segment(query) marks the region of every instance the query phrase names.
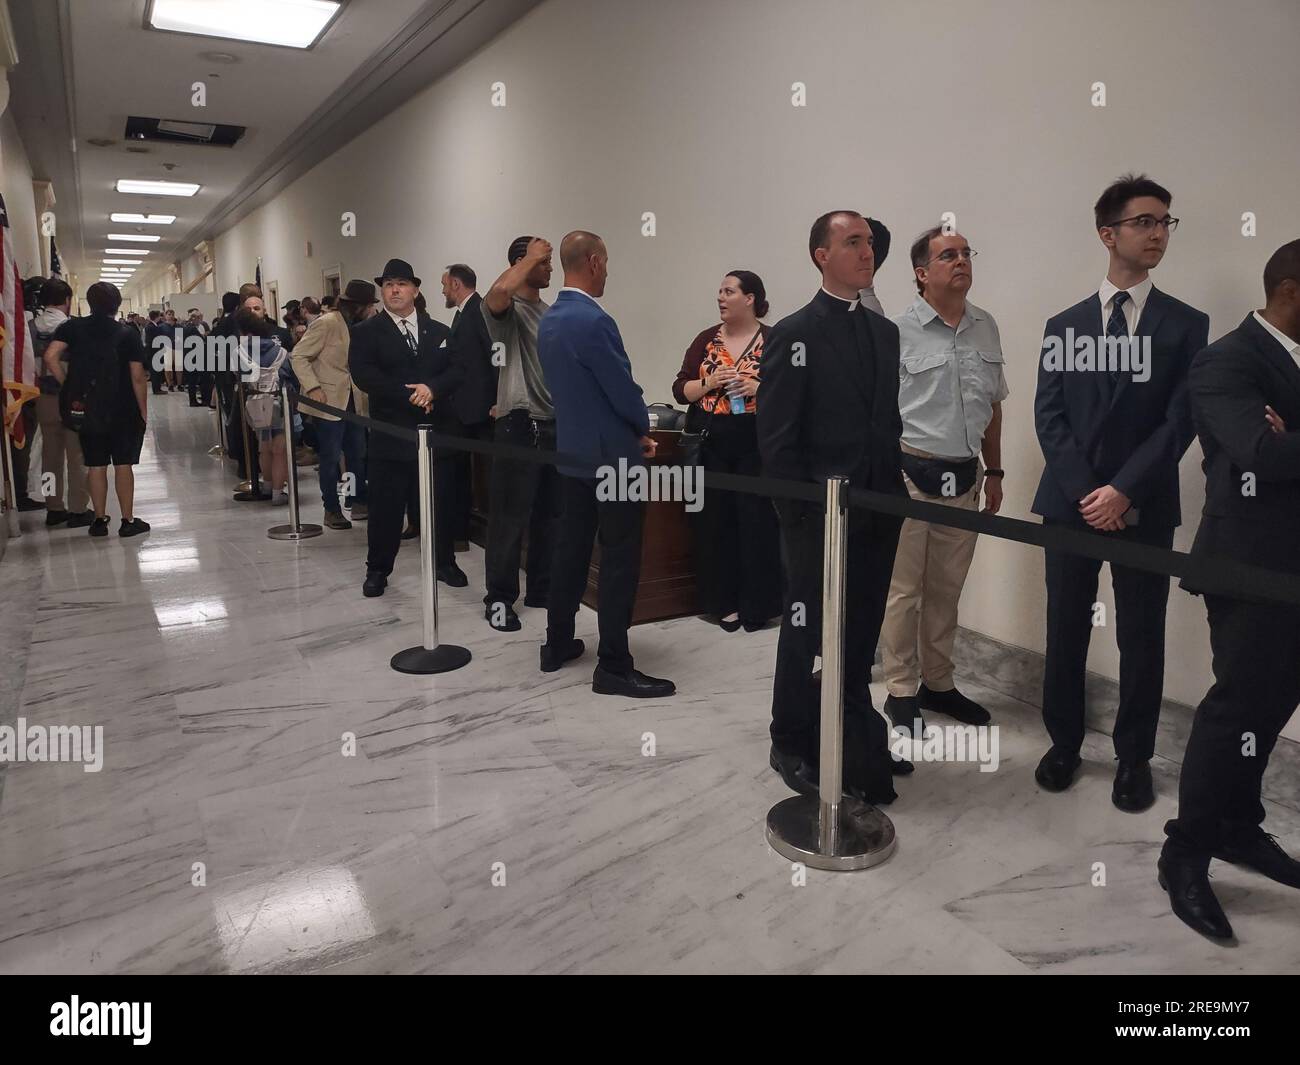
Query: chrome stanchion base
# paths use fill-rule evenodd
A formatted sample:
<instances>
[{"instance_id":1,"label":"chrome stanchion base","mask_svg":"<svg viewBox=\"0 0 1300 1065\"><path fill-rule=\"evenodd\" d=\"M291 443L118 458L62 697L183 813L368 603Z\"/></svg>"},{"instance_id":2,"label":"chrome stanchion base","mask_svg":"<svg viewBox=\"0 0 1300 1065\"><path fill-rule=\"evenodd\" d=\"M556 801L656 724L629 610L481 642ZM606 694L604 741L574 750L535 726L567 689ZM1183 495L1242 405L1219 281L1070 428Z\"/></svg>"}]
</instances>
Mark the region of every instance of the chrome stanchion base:
<instances>
[{"instance_id":1,"label":"chrome stanchion base","mask_svg":"<svg viewBox=\"0 0 1300 1065\"><path fill-rule=\"evenodd\" d=\"M879 809L844 795L839 802L839 839L836 854L825 854L820 851L820 801L817 796L797 795L781 801L771 808L767 816L766 838L770 846L782 856L812 868L833 871L861 870L884 862L892 853L896 844L895 830L891 820Z\"/></svg>"},{"instance_id":2,"label":"chrome stanchion base","mask_svg":"<svg viewBox=\"0 0 1300 1065\"><path fill-rule=\"evenodd\" d=\"M275 540L291 540L296 541L311 538L322 535L323 527L319 525L302 523L296 529L291 525L281 525L273 527L268 530L268 537Z\"/></svg>"},{"instance_id":3,"label":"chrome stanchion base","mask_svg":"<svg viewBox=\"0 0 1300 1065\"><path fill-rule=\"evenodd\" d=\"M471 652L465 647L441 643L436 649L428 649L422 646L411 647L399 652L392 657L390 664L395 671L411 674L434 674L454 671L468 664L472 657Z\"/></svg>"},{"instance_id":4,"label":"chrome stanchion base","mask_svg":"<svg viewBox=\"0 0 1300 1065\"><path fill-rule=\"evenodd\" d=\"M211 456L225 456L225 451L221 444L216 444L208 449L207 453Z\"/></svg>"}]
</instances>

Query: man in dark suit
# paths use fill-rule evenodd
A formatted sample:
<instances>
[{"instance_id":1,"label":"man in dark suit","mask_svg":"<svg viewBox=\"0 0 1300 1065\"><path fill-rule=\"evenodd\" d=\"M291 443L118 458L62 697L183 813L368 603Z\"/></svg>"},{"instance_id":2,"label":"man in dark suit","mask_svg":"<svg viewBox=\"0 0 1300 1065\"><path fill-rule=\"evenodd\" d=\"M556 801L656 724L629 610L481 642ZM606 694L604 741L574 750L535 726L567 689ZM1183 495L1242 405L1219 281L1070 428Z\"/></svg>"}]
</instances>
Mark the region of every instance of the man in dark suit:
<instances>
[{"instance_id":1,"label":"man in dark suit","mask_svg":"<svg viewBox=\"0 0 1300 1065\"><path fill-rule=\"evenodd\" d=\"M1181 771L1177 817L1166 824L1167 838L1158 865L1160 883L1169 893L1174 912L1194 930L1215 938L1230 938L1233 932L1208 882L1208 868L1211 857L1249 867L1282 884L1300 888L1300 866L1262 828L1261 781L1278 736L1300 701L1300 606L1206 594L1215 681L1196 711ZM1193 417L1204 454L1206 500L1192 555L1231 559L1289 573L1300 573L1300 434L1288 427L1300 427L1300 239L1275 251L1264 270L1265 308L1246 317L1239 327L1194 357L1189 386ZM1189 577L1182 586L1197 594L1196 581Z\"/></svg>"},{"instance_id":2,"label":"man in dark suit","mask_svg":"<svg viewBox=\"0 0 1300 1065\"><path fill-rule=\"evenodd\" d=\"M557 466L562 509L553 552L548 602L547 639L540 652L540 669L550 673L584 652L584 642L574 638L575 619L585 587L594 541L599 530L601 550L598 597L600 642L592 692L639 698L661 698L675 694L674 683L635 670L627 639L639 580L644 502L629 492L601 490L600 482L617 485L614 472L639 468L655 451L642 391L635 381L616 323L595 300L604 293L609 255L601 237L579 230L566 235L559 249L565 284L540 323L537 336L538 353L556 415L557 451L581 460L583 468Z\"/></svg>"},{"instance_id":3,"label":"man in dark suit","mask_svg":"<svg viewBox=\"0 0 1300 1065\"><path fill-rule=\"evenodd\" d=\"M1171 193L1144 175L1124 175L1105 190L1094 207L1098 235L1109 254L1109 270L1098 292L1047 321L1035 402L1035 423L1046 464L1032 508L1045 522L1169 549L1180 520L1178 465L1193 436L1186 382L1191 360L1208 340L1208 316L1154 288L1148 274L1161 260L1178 220L1170 216ZM1162 695L1168 577L1113 565L1111 569L1120 657L1120 698L1113 738L1118 764L1111 799L1120 810L1139 812L1155 802L1150 768ZM1085 731L1084 675L1095 610L1100 560L1046 550L1047 621L1043 716L1052 744L1036 769L1036 780L1046 791L1062 791L1072 784Z\"/></svg>"},{"instance_id":4,"label":"man in dark suit","mask_svg":"<svg viewBox=\"0 0 1300 1065\"><path fill-rule=\"evenodd\" d=\"M850 486L907 496L901 472L899 390L899 330L891 321L861 306L859 292L872 285L875 262L868 220L855 211L836 211L818 218L810 233L809 252L822 277L822 287L809 304L775 325L765 344L757 402L759 446L766 476L823 484L830 475L847 476ZM787 599L778 643L772 709L770 763L793 790L815 795L818 785L819 688L813 674L814 658L820 651L824 517L821 505L777 500L787 573ZM856 508L849 511L844 636L844 780L846 793L869 803L885 803L893 800L887 722L872 705L869 685L902 519Z\"/></svg>"},{"instance_id":5,"label":"man in dark suit","mask_svg":"<svg viewBox=\"0 0 1300 1065\"><path fill-rule=\"evenodd\" d=\"M461 427L460 434L470 439L488 441L494 436L491 411L495 404L498 384L499 367L493 362L491 341L481 308L483 298L476 292L476 274L467 264L452 264L442 275L442 290L446 307L455 310L451 331L452 342L465 368L465 379L453 396L454 409ZM487 456L474 456L467 452L458 452L454 460L456 487L453 532L457 540L468 540L472 495L474 462L483 463Z\"/></svg>"},{"instance_id":6,"label":"man in dark suit","mask_svg":"<svg viewBox=\"0 0 1300 1065\"><path fill-rule=\"evenodd\" d=\"M449 328L427 316L418 316L414 305L421 281L406 261L391 259L375 282L381 288L384 311L356 325L352 330L349 363L353 381L368 396L370 418L412 429L425 422L441 433L455 427L450 399L465 374L449 343ZM375 429L370 434L368 468L369 508L367 575L362 590L367 597L382 595L399 549L403 518L409 506L419 509L418 445ZM467 585L467 579L455 564L450 515L454 484L449 453L435 451L435 556L438 579L458 588Z\"/></svg>"}]
</instances>

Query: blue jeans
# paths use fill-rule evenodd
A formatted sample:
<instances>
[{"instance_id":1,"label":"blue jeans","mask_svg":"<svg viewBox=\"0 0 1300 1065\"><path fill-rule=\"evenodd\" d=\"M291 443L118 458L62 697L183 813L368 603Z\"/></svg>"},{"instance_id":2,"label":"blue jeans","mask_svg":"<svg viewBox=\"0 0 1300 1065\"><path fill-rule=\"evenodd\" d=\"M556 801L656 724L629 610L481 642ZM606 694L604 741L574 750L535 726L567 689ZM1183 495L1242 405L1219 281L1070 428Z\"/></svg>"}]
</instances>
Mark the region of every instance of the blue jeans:
<instances>
[{"instance_id":1,"label":"blue jeans","mask_svg":"<svg viewBox=\"0 0 1300 1065\"><path fill-rule=\"evenodd\" d=\"M348 471L355 476L355 502L368 503L365 457L365 431L360 425L342 420L330 421L316 418L316 431L318 442L319 476L321 494L325 512L340 512L338 492L340 452L345 456ZM353 404L349 401L349 411Z\"/></svg>"}]
</instances>

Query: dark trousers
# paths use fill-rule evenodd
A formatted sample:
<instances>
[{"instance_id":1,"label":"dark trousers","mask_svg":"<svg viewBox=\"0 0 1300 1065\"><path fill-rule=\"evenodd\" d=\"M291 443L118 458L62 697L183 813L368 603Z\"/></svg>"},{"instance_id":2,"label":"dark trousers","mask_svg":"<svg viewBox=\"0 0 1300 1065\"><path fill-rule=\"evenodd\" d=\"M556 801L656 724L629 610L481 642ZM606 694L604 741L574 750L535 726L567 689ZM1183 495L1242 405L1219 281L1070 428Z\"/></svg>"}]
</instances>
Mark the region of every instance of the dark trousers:
<instances>
[{"instance_id":1,"label":"dark trousers","mask_svg":"<svg viewBox=\"0 0 1300 1065\"><path fill-rule=\"evenodd\" d=\"M473 502L473 472L475 463L482 464L491 460L485 455L478 455L463 451L456 453L454 461L456 489L453 511L454 516L453 531L456 540L469 540L470 520ZM479 423L462 426L459 435L473 440L492 441L494 425L490 419Z\"/></svg>"},{"instance_id":2,"label":"dark trousers","mask_svg":"<svg viewBox=\"0 0 1300 1065\"><path fill-rule=\"evenodd\" d=\"M1163 688L1165 645L1165 623L1169 577L1112 565L1111 575L1115 604L1114 627L1120 654L1120 698L1113 738L1115 753L1124 761L1146 761L1153 755ZM1046 659L1043 695L1043 719L1053 745L1077 754L1085 734L1085 674L1101 561L1046 549L1045 554L1047 597ZM1107 535L1165 548L1172 546L1173 528L1135 526ZM1045 524L1085 529L1085 524L1045 521Z\"/></svg>"},{"instance_id":3,"label":"dark trousers","mask_svg":"<svg viewBox=\"0 0 1300 1065\"><path fill-rule=\"evenodd\" d=\"M255 433L250 427L251 455L246 457L243 423L241 419L240 396L243 386L231 386L227 419L227 444L229 456L236 461L238 474L241 480L252 479L255 475L260 477L260 455Z\"/></svg>"},{"instance_id":4,"label":"dark trousers","mask_svg":"<svg viewBox=\"0 0 1300 1065\"><path fill-rule=\"evenodd\" d=\"M598 538L600 554L597 602L599 633L598 666L621 676L633 670L633 660L627 640L640 572L644 503L627 501L599 501L596 496L596 482L560 475L559 491L562 511L557 530L552 567L548 607L547 642L554 647L564 647L574 636L575 619L587 582L593 544Z\"/></svg>"},{"instance_id":5,"label":"dark trousers","mask_svg":"<svg viewBox=\"0 0 1300 1065\"><path fill-rule=\"evenodd\" d=\"M734 612L745 622L762 623L781 613L782 576L777 515L770 498L706 488L701 511L694 515L697 586L701 612L724 617ZM706 471L758 476L761 472L754 415L722 415L712 417L701 458Z\"/></svg>"},{"instance_id":6,"label":"dark trousers","mask_svg":"<svg viewBox=\"0 0 1300 1065\"><path fill-rule=\"evenodd\" d=\"M162 392L165 379L163 369L159 366L155 366L154 353L151 349L149 355L148 369L151 385L151 389L153 393L158 394Z\"/></svg>"},{"instance_id":7,"label":"dark trousers","mask_svg":"<svg viewBox=\"0 0 1300 1065\"><path fill-rule=\"evenodd\" d=\"M15 507L20 500L29 499L28 490L29 469L34 435L37 425L36 405L34 400L22 406L19 416L22 420L26 431L26 441L21 449L14 447L9 437L4 434L4 444L10 448L15 492Z\"/></svg>"},{"instance_id":8,"label":"dark trousers","mask_svg":"<svg viewBox=\"0 0 1300 1065\"><path fill-rule=\"evenodd\" d=\"M191 371L186 374L186 379L189 401L193 403L200 402L204 405L209 405L211 400L212 382L212 374L205 371Z\"/></svg>"},{"instance_id":9,"label":"dark trousers","mask_svg":"<svg viewBox=\"0 0 1300 1065\"><path fill-rule=\"evenodd\" d=\"M391 574L400 544L404 516L409 506L414 513L419 513L419 461L376 458L372 456L368 464L368 484L369 502L367 571L378 571L386 576ZM442 515L449 513L454 482L449 462L444 458L436 458L434 463L435 565L441 567L454 562L454 543L449 522Z\"/></svg>"},{"instance_id":10,"label":"dark trousers","mask_svg":"<svg viewBox=\"0 0 1300 1065\"><path fill-rule=\"evenodd\" d=\"M1177 817L1166 823L1167 850L1175 858L1204 864L1221 844L1243 840L1257 833L1266 815L1260 798L1262 779L1279 734L1300 702L1300 608L1284 605L1248 603L1216 596L1206 596L1212 651L1214 683L1197 708L1180 775Z\"/></svg>"},{"instance_id":11,"label":"dark trousers","mask_svg":"<svg viewBox=\"0 0 1300 1065\"><path fill-rule=\"evenodd\" d=\"M358 424L343 420L326 421L320 418L312 418L316 425L315 435L318 446L319 470L319 485L325 512L340 512L340 503L338 491L340 474L339 465L340 454L346 458L347 470L355 479L354 501L368 505L365 427ZM349 395L347 410L354 411L354 403Z\"/></svg>"},{"instance_id":12,"label":"dark trousers","mask_svg":"<svg viewBox=\"0 0 1300 1065\"><path fill-rule=\"evenodd\" d=\"M871 782L880 789L888 788L891 775L888 748L888 728L883 717L873 709L869 685L872 665L883 619L901 523L897 518L854 510L849 512L846 560L845 618L843 647L846 766L852 756L866 761ZM785 605L777 649L770 732L773 744L781 751L818 762L820 688L812 674L815 656L821 652L824 516L814 509L799 521L782 520L781 534L787 577ZM866 750L851 752L848 747L850 733L861 738Z\"/></svg>"},{"instance_id":13,"label":"dark trousers","mask_svg":"<svg viewBox=\"0 0 1300 1065\"><path fill-rule=\"evenodd\" d=\"M551 465L498 458L493 461L489 523L485 559L486 583L485 604L500 602L512 607L519 594L519 570L525 529L528 535L527 576L527 598L536 604L546 604L549 593L552 549L558 509L558 475ZM556 450L555 421L533 421L525 411L515 411L496 421L494 435L496 442L548 451Z\"/></svg>"}]
</instances>

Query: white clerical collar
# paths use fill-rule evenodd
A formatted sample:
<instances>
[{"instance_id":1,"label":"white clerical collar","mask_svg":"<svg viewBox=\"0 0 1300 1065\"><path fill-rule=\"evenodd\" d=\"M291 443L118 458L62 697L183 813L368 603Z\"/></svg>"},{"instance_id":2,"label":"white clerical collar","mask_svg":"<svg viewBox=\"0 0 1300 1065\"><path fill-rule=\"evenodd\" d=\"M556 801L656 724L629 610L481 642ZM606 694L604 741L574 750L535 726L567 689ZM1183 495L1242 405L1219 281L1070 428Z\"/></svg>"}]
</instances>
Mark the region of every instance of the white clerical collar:
<instances>
[{"instance_id":1,"label":"white clerical collar","mask_svg":"<svg viewBox=\"0 0 1300 1065\"><path fill-rule=\"evenodd\" d=\"M579 294L595 303L598 301L589 293L579 288L570 286L563 286L559 291L560 293L571 292Z\"/></svg>"},{"instance_id":2,"label":"white clerical collar","mask_svg":"<svg viewBox=\"0 0 1300 1065\"><path fill-rule=\"evenodd\" d=\"M830 292L822 286L821 291L832 298L847 305L847 310L851 312L859 305L860 300L856 297L850 300L836 295Z\"/></svg>"}]
</instances>

